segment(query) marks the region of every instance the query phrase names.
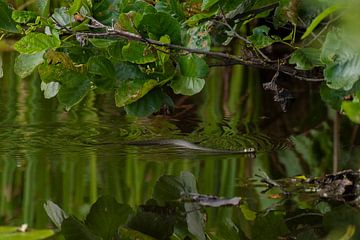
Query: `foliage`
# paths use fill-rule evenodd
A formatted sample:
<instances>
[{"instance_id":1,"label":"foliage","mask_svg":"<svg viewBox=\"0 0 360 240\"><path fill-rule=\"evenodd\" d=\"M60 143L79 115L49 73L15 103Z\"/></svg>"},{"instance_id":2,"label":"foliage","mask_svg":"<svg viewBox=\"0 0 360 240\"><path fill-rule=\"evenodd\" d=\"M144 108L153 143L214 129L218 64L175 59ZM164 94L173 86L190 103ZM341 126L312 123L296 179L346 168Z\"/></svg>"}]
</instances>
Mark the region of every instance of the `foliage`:
<instances>
[{"instance_id":1,"label":"foliage","mask_svg":"<svg viewBox=\"0 0 360 240\"><path fill-rule=\"evenodd\" d=\"M13 10L2 0L0 4L1 19L0 28L7 35L21 33L22 37L14 46L20 54L15 64L16 73L22 77L26 77L37 68L43 83L44 94L48 98L56 96L68 111L81 101L90 91L114 93L116 105L124 108L128 113L143 116L149 115L172 103L169 99L171 89L175 94L192 95L199 93L204 86L210 57L215 57L220 64L241 64L273 69L300 79L324 81L331 90L323 93L341 90L348 91L353 97L352 104L344 103L344 111L353 120L359 118L358 113L354 113L358 103L356 84L360 77L359 67L360 49L354 40L358 34L348 27L350 20L340 23L336 21L342 16L350 14L360 6L354 1L333 1L264 0L228 1L224 0L170 1L163 0L154 2L133 0L127 1L76 1L51 10L51 19L43 18L49 10L49 1L36 1L26 10ZM237 56L228 53L210 51L223 45L230 46L240 43L242 42L243 55ZM289 47L284 57L277 57L277 50L280 45ZM65 62L58 58L68 58ZM126 69L119 66L128 66Z\"/></svg>"}]
</instances>

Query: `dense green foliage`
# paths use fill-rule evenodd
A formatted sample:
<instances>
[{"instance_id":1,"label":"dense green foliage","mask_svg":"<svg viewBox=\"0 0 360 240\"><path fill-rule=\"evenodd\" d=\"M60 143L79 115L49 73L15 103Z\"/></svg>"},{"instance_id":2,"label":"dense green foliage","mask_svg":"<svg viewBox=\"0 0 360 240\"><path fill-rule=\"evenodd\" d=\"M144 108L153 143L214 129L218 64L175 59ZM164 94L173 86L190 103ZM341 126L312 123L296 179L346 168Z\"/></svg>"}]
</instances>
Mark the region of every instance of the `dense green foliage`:
<instances>
[{"instance_id":1,"label":"dense green foliage","mask_svg":"<svg viewBox=\"0 0 360 240\"><path fill-rule=\"evenodd\" d=\"M137 116L145 116L160 110L165 105L170 107L174 104L168 94L194 95L202 90L209 69L208 64L241 64L276 70L283 74L290 75L298 79L312 81L325 81L322 91L323 99L339 110L343 110L354 122L359 122L358 105L359 56L360 48L354 39L360 34L349 23L355 20L351 13L360 7L358 3L350 1L299 0L238 0L186 1L182 2L173 0L149 1L130 0L126 1L107 0L99 1L90 0L84 1L76 0L68 5L64 2L62 7L50 9L50 1L37 1L29 6L29 10L13 10L2 0L0 4L1 19L0 28L7 36L18 34L24 35L14 46L19 53L15 66L16 72L20 77L27 77L37 68L42 80L42 88L46 98L57 97L67 111L80 102L90 91L114 93L116 105ZM231 55L231 46L242 45L242 55ZM277 49L287 47L285 55L279 56Z\"/></svg>"}]
</instances>

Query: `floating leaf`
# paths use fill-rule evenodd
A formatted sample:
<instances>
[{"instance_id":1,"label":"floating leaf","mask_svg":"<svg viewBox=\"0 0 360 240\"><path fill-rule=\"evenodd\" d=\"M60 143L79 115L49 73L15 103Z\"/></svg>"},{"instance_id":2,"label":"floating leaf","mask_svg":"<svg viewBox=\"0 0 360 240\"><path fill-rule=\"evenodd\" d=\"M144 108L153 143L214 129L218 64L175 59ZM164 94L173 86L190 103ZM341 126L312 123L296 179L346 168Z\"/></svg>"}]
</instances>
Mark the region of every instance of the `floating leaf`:
<instances>
[{"instance_id":1,"label":"floating leaf","mask_svg":"<svg viewBox=\"0 0 360 240\"><path fill-rule=\"evenodd\" d=\"M126 112L131 115L139 117L145 117L150 115L155 112L159 111L162 106L172 104L172 102L170 98L159 89L154 89L141 98L137 101L133 103L126 106L125 107Z\"/></svg>"},{"instance_id":2,"label":"floating leaf","mask_svg":"<svg viewBox=\"0 0 360 240\"><path fill-rule=\"evenodd\" d=\"M160 39L161 36L168 35L170 38L172 43L177 44L181 44L181 30L179 22L173 17L170 15L164 12L159 12L157 13L144 15L142 20L139 25L139 29L143 32L147 32L152 34L156 39L156 40Z\"/></svg>"},{"instance_id":3,"label":"floating leaf","mask_svg":"<svg viewBox=\"0 0 360 240\"><path fill-rule=\"evenodd\" d=\"M16 230L18 229L17 227L7 226L0 226L0 239L5 240L33 240L46 239L54 235L55 234L53 230L47 229L41 230L37 230L33 229L29 231L23 232Z\"/></svg>"},{"instance_id":4,"label":"floating leaf","mask_svg":"<svg viewBox=\"0 0 360 240\"><path fill-rule=\"evenodd\" d=\"M116 234L119 227L127 222L129 215L133 213L132 208L126 204L121 204L116 201L113 197L107 196L103 196L98 199L94 205L93 204L89 213L86 218L85 223L90 230L98 236L102 237L102 239L115 239Z\"/></svg>"},{"instance_id":5,"label":"floating leaf","mask_svg":"<svg viewBox=\"0 0 360 240\"><path fill-rule=\"evenodd\" d=\"M136 101L144 96L151 90L156 86L159 84L156 80L150 79L146 80L142 79L135 79L133 80L124 80L120 82L120 86L116 89L115 94L115 98L116 106L118 107L122 107L126 105L130 104Z\"/></svg>"},{"instance_id":6,"label":"floating leaf","mask_svg":"<svg viewBox=\"0 0 360 240\"><path fill-rule=\"evenodd\" d=\"M33 54L21 54L16 57L14 67L14 71L19 77L24 78L28 76L33 72L36 67L44 62L43 56L45 52L46 51L41 51L41 52Z\"/></svg>"},{"instance_id":7,"label":"floating leaf","mask_svg":"<svg viewBox=\"0 0 360 240\"><path fill-rule=\"evenodd\" d=\"M301 48L292 53L290 60L289 58L289 63L292 64L296 64L296 69L303 70L310 70L317 66L319 66L323 65L320 60L320 55L321 51L319 49L309 48Z\"/></svg>"},{"instance_id":8,"label":"floating leaf","mask_svg":"<svg viewBox=\"0 0 360 240\"><path fill-rule=\"evenodd\" d=\"M42 81L41 84L41 90L44 91L44 97L47 99L51 98L57 95L59 91L60 87L60 86L59 82L52 82L46 83Z\"/></svg>"},{"instance_id":9,"label":"floating leaf","mask_svg":"<svg viewBox=\"0 0 360 240\"><path fill-rule=\"evenodd\" d=\"M253 34L250 36L248 38L255 47L260 49L268 46L272 44L277 41L273 39L269 36L268 35L270 28L264 25L263 25L253 29Z\"/></svg>"},{"instance_id":10,"label":"floating leaf","mask_svg":"<svg viewBox=\"0 0 360 240\"><path fill-rule=\"evenodd\" d=\"M147 63L154 62L156 61L156 57L151 48L148 46L140 42L134 41L130 41L127 45L122 48L122 55L124 59L125 60L134 63L139 64L143 64Z\"/></svg>"},{"instance_id":11,"label":"floating leaf","mask_svg":"<svg viewBox=\"0 0 360 240\"><path fill-rule=\"evenodd\" d=\"M15 43L14 47L18 52L26 54L33 54L38 53L51 48L56 48L60 47L61 43L61 41L56 37L48 35L41 33L29 33L24 37L20 39L17 43Z\"/></svg>"},{"instance_id":12,"label":"floating leaf","mask_svg":"<svg viewBox=\"0 0 360 240\"><path fill-rule=\"evenodd\" d=\"M63 221L67 218L68 218L67 214L56 204L53 202L49 200L44 204L44 208L47 214L50 219L58 229L61 229L61 225Z\"/></svg>"},{"instance_id":13,"label":"floating leaf","mask_svg":"<svg viewBox=\"0 0 360 240\"><path fill-rule=\"evenodd\" d=\"M4 0L0 0L0 29L6 31L14 33L18 33L18 29L16 28L16 24L13 20L12 17L12 11Z\"/></svg>"},{"instance_id":14,"label":"floating leaf","mask_svg":"<svg viewBox=\"0 0 360 240\"><path fill-rule=\"evenodd\" d=\"M190 77L180 76L173 80L172 80L170 85L174 92L177 94L189 95L190 96L199 93L203 88L205 84L205 80L201 78L194 77Z\"/></svg>"}]
</instances>

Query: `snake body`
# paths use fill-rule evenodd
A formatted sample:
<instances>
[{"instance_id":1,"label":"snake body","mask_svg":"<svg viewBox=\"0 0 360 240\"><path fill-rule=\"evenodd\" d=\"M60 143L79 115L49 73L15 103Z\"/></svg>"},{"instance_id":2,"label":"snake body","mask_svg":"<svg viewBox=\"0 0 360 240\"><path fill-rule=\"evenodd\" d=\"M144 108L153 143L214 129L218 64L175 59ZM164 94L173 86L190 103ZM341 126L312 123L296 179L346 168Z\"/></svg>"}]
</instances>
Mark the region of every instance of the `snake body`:
<instances>
[{"instance_id":1,"label":"snake body","mask_svg":"<svg viewBox=\"0 0 360 240\"><path fill-rule=\"evenodd\" d=\"M188 149L206 152L218 153L231 154L246 154L255 153L255 149L253 148L246 148L239 150L226 150L209 148L200 146L185 140L177 139L163 139L161 140L153 140L137 141L129 142L126 144L131 145L149 146L152 145L171 145L180 147Z\"/></svg>"}]
</instances>

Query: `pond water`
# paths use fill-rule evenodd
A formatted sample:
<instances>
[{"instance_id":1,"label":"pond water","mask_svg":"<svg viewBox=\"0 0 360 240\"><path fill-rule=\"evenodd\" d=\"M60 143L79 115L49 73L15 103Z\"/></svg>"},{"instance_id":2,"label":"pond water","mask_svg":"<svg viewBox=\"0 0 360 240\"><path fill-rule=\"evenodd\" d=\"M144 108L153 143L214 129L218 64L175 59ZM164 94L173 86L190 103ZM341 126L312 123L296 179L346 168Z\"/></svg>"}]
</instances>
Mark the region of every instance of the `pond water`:
<instances>
[{"instance_id":1,"label":"pond water","mask_svg":"<svg viewBox=\"0 0 360 240\"><path fill-rule=\"evenodd\" d=\"M20 80L12 71L14 53L2 53L4 76L0 80L0 191L0 213L2 225L19 225L27 222L31 227L42 228L49 225L49 221L43 209L43 203L50 198L68 213L82 218L100 195L112 195L120 202L136 206L152 197L152 187L160 176L165 174L178 175L183 171L189 171L197 177L199 193L229 197L240 196L248 198L251 206L257 209L263 209L274 202L258 193L264 189L245 188L243 180L254 177L260 170L275 178L305 174L317 176L333 171L333 147L332 120L334 116L321 101L318 92L318 86L282 78L283 86L289 86L296 99L287 112L283 112L278 104L272 101L272 94L264 91L261 84L271 79L271 73L262 73L240 67L216 69L211 72L205 89L201 94L188 98L174 96L176 107L171 114L162 113L148 118L136 118L125 115L122 109L115 108L113 96L90 93L77 107L66 113L55 99L44 99L40 87L40 81L36 75ZM131 140L170 139L183 139L210 148L235 150L250 147L256 148L257 154L217 154L192 150L174 146L141 146L127 145ZM355 166L358 162L353 159L358 153L355 134L353 142L349 138L341 149L343 153L339 169ZM208 212L208 225L215 225L219 217L230 213L229 209L213 209Z\"/></svg>"}]
</instances>

